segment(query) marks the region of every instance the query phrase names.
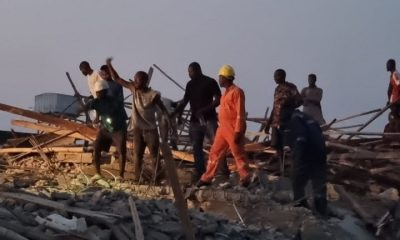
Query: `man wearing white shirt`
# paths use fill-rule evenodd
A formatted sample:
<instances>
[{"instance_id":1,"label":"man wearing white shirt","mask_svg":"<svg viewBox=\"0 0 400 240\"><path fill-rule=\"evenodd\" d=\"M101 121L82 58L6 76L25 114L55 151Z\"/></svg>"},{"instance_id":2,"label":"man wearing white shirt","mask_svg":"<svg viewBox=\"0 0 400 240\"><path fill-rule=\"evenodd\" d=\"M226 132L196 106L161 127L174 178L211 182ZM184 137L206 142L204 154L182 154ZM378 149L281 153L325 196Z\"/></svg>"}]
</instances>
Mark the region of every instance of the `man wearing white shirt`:
<instances>
[{"instance_id":1,"label":"man wearing white shirt","mask_svg":"<svg viewBox=\"0 0 400 240\"><path fill-rule=\"evenodd\" d=\"M79 66L80 70L81 71L83 75L87 77L88 85L91 95L93 98L97 98L95 90L94 91L95 83L98 81L106 81L102 79L100 75L97 71L92 69L90 65L87 61L82 61Z\"/></svg>"}]
</instances>

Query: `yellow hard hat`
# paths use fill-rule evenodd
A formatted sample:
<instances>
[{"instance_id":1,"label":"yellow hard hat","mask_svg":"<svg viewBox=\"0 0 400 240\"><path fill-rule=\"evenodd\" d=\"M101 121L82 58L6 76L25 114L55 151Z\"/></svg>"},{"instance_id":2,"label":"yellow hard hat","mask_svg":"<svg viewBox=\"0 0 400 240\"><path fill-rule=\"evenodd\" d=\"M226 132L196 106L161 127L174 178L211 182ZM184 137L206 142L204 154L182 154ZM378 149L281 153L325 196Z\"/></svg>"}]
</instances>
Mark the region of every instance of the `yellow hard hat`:
<instances>
[{"instance_id":1,"label":"yellow hard hat","mask_svg":"<svg viewBox=\"0 0 400 240\"><path fill-rule=\"evenodd\" d=\"M235 72L232 66L228 65L223 65L220 69L219 71L219 75L223 76L227 78L234 78L235 76Z\"/></svg>"}]
</instances>

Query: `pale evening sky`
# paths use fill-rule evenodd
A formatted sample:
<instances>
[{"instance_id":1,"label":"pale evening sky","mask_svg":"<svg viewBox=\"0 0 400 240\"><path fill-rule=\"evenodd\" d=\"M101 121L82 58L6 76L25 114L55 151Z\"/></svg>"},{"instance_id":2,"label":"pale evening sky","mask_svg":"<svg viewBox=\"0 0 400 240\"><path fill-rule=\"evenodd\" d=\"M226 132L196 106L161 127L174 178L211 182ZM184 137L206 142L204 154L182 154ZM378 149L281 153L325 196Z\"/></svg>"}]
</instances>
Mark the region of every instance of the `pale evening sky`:
<instances>
[{"instance_id":1,"label":"pale evening sky","mask_svg":"<svg viewBox=\"0 0 400 240\"><path fill-rule=\"evenodd\" d=\"M236 83L246 92L246 106L250 116L263 116L266 107L272 105L275 84L272 77L275 69L284 68L287 72L287 80L296 84L300 90L307 85L307 74L312 72L318 75L317 84L324 89L323 110L327 121L380 107L385 104L388 79L385 64L389 57L400 61L399 0L342 0L332 1L310 0L297 1L283 0L222 0L206 1L172 0L124 1L90 0L81 1L75 0L63 1L45 0L29 1L1 0L0 5L0 67L2 72L0 94L0 102L26 108L34 107L34 96L46 92L73 94L64 72L69 71L81 94L88 94L87 82L79 71L78 66L81 60L88 60L97 70L108 56L113 56L115 66L123 77L129 78L138 70L147 70L154 62L184 86L188 80L187 67L191 61L199 61L206 75L216 78L219 67L224 64L231 64L237 72ZM178 101L184 93L155 70L151 86L165 96ZM0 112L0 129L10 129L10 119L19 119L20 117ZM387 119L386 114L369 129L381 131Z\"/></svg>"}]
</instances>

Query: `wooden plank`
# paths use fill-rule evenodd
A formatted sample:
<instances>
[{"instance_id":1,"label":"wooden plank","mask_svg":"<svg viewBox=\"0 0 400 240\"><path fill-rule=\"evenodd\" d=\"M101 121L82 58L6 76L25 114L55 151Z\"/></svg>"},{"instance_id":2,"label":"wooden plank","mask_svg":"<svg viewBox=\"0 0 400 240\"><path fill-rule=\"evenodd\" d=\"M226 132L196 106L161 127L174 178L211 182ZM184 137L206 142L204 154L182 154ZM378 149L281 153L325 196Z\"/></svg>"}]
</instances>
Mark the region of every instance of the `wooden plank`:
<instances>
[{"instance_id":1,"label":"wooden plank","mask_svg":"<svg viewBox=\"0 0 400 240\"><path fill-rule=\"evenodd\" d=\"M11 123L12 125L20 127L27 128L39 131L56 134L57 135L62 135L70 131L68 130L62 130L56 127L34 122L22 120L12 120ZM79 133L74 133L70 135L71 137L84 140L92 141L96 138L93 138L87 137Z\"/></svg>"},{"instance_id":2,"label":"wooden plank","mask_svg":"<svg viewBox=\"0 0 400 240\"><path fill-rule=\"evenodd\" d=\"M383 108L369 119L363 126L360 127L355 131L360 132L376 119L390 108L395 103L390 103L392 104L389 104ZM351 136L347 139L350 139L354 136Z\"/></svg>"},{"instance_id":3,"label":"wooden plank","mask_svg":"<svg viewBox=\"0 0 400 240\"><path fill-rule=\"evenodd\" d=\"M380 107L379 109L376 109L369 111L358 114L353 115L346 117L342 119L337 120L336 123L342 122L348 120L358 117L362 116L367 115L381 111Z\"/></svg>"},{"instance_id":4,"label":"wooden plank","mask_svg":"<svg viewBox=\"0 0 400 240\"><path fill-rule=\"evenodd\" d=\"M354 147L343 144L331 142L332 141L326 141L326 146L330 148L337 148L335 149L350 151L359 153L372 154L373 152L363 149L359 147Z\"/></svg>"},{"instance_id":5,"label":"wooden plank","mask_svg":"<svg viewBox=\"0 0 400 240\"><path fill-rule=\"evenodd\" d=\"M43 152L47 153L54 152L58 152L77 153L83 153L84 151L83 147L51 147L43 149ZM9 153L21 153L28 152L37 153L39 152L35 149L29 148L4 148L0 149L0 154Z\"/></svg>"},{"instance_id":6,"label":"wooden plank","mask_svg":"<svg viewBox=\"0 0 400 240\"><path fill-rule=\"evenodd\" d=\"M143 230L139 216L135 203L132 198L133 197L129 196L128 200L131 212L132 218L135 228L135 234L136 240L144 240L144 237Z\"/></svg>"},{"instance_id":7,"label":"wooden plank","mask_svg":"<svg viewBox=\"0 0 400 240\"><path fill-rule=\"evenodd\" d=\"M81 124L70 121L55 117L28 110L1 103L0 104L0 110L3 111L22 116L34 119L39 121L48 123L53 124L64 130L76 131L87 137L89 137L95 139L97 133L97 129Z\"/></svg>"},{"instance_id":8,"label":"wooden plank","mask_svg":"<svg viewBox=\"0 0 400 240\"><path fill-rule=\"evenodd\" d=\"M173 161L172 154L170 148L166 142L162 140L160 145L164 160L165 160L165 164L170 183L174 194L175 200L175 205L178 211L178 214L182 223L185 234L187 240L195 240L195 237L190 220L186 202L183 195L178 178L175 162Z\"/></svg>"},{"instance_id":9,"label":"wooden plank","mask_svg":"<svg viewBox=\"0 0 400 240\"><path fill-rule=\"evenodd\" d=\"M93 158L92 153L85 152L83 153L75 153L61 152L57 152L55 156L56 161L59 162L78 163L85 163L89 164L92 163Z\"/></svg>"},{"instance_id":10,"label":"wooden plank","mask_svg":"<svg viewBox=\"0 0 400 240\"><path fill-rule=\"evenodd\" d=\"M121 216L104 212L97 211L93 211L81 208L69 206L63 203L45 199L36 196L23 193L4 192L0 192L0 196L5 198L9 198L16 199L29 202L34 203L38 205L51 208L68 212L78 214L82 216L91 217L101 221L105 223L111 223L111 224L115 223L117 219L121 218Z\"/></svg>"},{"instance_id":11,"label":"wooden plank","mask_svg":"<svg viewBox=\"0 0 400 240\"><path fill-rule=\"evenodd\" d=\"M342 154L336 153L332 153L328 155L329 159L346 159L361 160L365 159L372 160L376 159L389 160L398 160L400 163L400 152L396 152L394 151L392 152L371 152L363 153L365 152L349 153L340 153Z\"/></svg>"}]
</instances>

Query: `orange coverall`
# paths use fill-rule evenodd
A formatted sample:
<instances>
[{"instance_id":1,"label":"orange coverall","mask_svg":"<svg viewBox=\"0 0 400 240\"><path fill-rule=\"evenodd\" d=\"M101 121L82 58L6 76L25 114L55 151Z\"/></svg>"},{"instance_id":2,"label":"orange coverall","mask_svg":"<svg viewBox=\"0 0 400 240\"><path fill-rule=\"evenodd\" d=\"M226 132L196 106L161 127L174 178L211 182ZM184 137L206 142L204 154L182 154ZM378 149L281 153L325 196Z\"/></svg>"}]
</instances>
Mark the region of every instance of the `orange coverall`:
<instances>
[{"instance_id":1,"label":"orange coverall","mask_svg":"<svg viewBox=\"0 0 400 240\"><path fill-rule=\"evenodd\" d=\"M234 140L235 132L244 133L246 129L245 108L245 96L243 90L233 84L233 85L227 88L225 92L221 97L220 101L219 120L219 124L214 141L210 151L206 172L202 175L201 180L204 182L210 182L215 175L219 162L224 156L229 147L235 160L236 166L240 176L240 179L243 180L249 176L246 154L244 148L244 138L237 144Z\"/></svg>"}]
</instances>

